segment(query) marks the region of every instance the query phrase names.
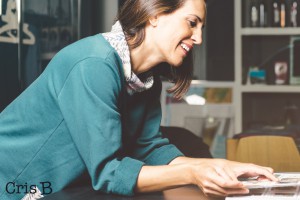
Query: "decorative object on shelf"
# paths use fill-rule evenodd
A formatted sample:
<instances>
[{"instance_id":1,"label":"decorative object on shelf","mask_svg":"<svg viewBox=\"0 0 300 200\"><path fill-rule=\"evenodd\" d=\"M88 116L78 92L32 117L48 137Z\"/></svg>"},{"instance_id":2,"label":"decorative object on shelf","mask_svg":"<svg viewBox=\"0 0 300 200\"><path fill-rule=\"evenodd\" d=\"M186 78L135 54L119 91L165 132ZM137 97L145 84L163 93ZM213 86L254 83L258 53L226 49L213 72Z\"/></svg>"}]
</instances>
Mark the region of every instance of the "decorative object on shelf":
<instances>
[{"instance_id":1,"label":"decorative object on shelf","mask_svg":"<svg viewBox=\"0 0 300 200\"><path fill-rule=\"evenodd\" d=\"M251 26L253 27L257 27L258 25L258 9L256 3L257 2L252 1L251 10Z\"/></svg>"},{"instance_id":2,"label":"decorative object on shelf","mask_svg":"<svg viewBox=\"0 0 300 200\"><path fill-rule=\"evenodd\" d=\"M280 25L280 11L278 2L275 0L273 3L273 26L275 27L279 27Z\"/></svg>"},{"instance_id":3,"label":"decorative object on shelf","mask_svg":"<svg viewBox=\"0 0 300 200\"><path fill-rule=\"evenodd\" d=\"M266 71L263 69L259 69L259 67L255 66L251 66L249 69L249 73L248 73L250 82L252 84L266 84ZM249 82L249 81L247 81L247 85Z\"/></svg>"},{"instance_id":4,"label":"decorative object on shelf","mask_svg":"<svg viewBox=\"0 0 300 200\"><path fill-rule=\"evenodd\" d=\"M280 8L280 27L286 27L286 10L285 10L286 8L285 1L281 1Z\"/></svg>"},{"instance_id":5,"label":"decorative object on shelf","mask_svg":"<svg viewBox=\"0 0 300 200\"><path fill-rule=\"evenodd\" d=\"M274 68L275 76L275 84L281 85L283 84L287 84L288 78L288 66L287 62L275 62Z\"/></svg>"},{"instance_id":6,"label":"decorative object on shelf","mask_svg":"<svg viewBox=\"0 0 300 200\"><path fill-rule=\"evenodd\" d=\"M298 5L298 4L296 0L294 0L291 6L290 11L290 23L291 27L297 27L297 23L298 25L297 21L298 11L297 13Z\"/></svg>"},{"instance_id":7,"label":"decorative object on shelf","mask_svg":"<svg viewBox=\"0 0 300 200\"><path fill-rule=\"evenodd\" d=\"M267 15L265 3L262 1L261 1L259 5L259 15L260 27L264 27L267 26Z\"/></svg>"}]
</instances>

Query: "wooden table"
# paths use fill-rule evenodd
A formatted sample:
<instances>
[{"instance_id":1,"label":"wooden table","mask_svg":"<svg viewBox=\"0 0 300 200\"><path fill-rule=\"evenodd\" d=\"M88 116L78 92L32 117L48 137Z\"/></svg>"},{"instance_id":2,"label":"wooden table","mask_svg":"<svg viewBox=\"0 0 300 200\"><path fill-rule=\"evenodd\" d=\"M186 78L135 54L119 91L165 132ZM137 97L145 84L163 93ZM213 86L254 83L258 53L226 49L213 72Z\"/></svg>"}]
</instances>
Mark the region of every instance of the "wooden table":
<instances>
[{"instance_id":1,"label":"wooden table","mask_svg":"<svg viewBox=\"0 0 300 200\"><path fill-rule=\"evenodd\" d=\"M155 200L223 200L226 198L219 198L207 197L203 194L201 190L194 186L187 186L174 189L167 190L163 192L152 193L148 194L141 194L131 197L112 195L103 194L99 192L95 191L92 188L84 186L86 187L81 187L65 190L46 196L43 200L101 200Z\"/></svg>"}]
</instances>

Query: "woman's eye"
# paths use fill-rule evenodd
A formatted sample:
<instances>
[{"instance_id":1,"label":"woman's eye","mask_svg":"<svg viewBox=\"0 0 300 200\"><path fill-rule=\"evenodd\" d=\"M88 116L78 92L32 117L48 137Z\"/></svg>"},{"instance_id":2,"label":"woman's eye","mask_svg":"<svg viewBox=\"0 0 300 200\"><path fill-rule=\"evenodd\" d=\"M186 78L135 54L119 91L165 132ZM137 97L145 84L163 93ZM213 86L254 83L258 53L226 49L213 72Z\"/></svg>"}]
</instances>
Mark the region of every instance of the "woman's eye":
<instances>
[{"instance_id":1,"label":"woman's eye","mask_svg":"<svg viewBox=\"0 0 300 200\"><path fill-rule=\"evenodd\" d=\"M196 27L197 23L193 21L189 21L190 26L192 27Z\"/></svg>"}]
</instances>

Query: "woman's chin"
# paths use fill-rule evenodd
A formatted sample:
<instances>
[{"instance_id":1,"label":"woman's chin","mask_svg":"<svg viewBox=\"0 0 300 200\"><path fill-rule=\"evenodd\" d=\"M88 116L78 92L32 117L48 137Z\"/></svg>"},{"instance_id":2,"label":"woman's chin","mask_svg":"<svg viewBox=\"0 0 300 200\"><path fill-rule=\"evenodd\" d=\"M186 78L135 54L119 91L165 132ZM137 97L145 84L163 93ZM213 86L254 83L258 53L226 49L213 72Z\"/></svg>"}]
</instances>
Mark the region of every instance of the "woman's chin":
<instances>
[{"instance_id":1,"label":"woman's chin","mask_svg":"<svg viewBox=\"0 0 300 200\"><path fill-rule=\"evenodd\" d=\"M180 67L182 65L183 61L183 59L179 59L177 60L173 60L173 62L169 64L172 65L174 67Z\"/></svg>"}]
</instances>

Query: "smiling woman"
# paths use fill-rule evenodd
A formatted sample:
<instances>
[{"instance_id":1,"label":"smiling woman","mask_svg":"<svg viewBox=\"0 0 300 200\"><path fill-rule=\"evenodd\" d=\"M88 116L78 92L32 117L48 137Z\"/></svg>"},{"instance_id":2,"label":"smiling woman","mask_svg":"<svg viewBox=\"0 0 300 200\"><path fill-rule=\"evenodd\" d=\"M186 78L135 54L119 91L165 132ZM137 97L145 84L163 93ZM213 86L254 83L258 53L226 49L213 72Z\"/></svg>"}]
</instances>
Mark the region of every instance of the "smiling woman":
<instances>
[{"instance_id":1,"label":"smiling woman","mask_svg":"<svg viewBox=\"0 0 300 200\"><path fill-rule=\"evenodd\" d=\"M176 97L180 98L188 89L193 74L192 53L191 51L194 45L201 44L202 38L202 27L204 26L206 14L206 6L204 0L191 1L193 0L163 1L134 1L126 0L118 16L118 17L128 41L129 46L131 50L132 66L134 72L138 74L148 70L160 63L165 63L169 66L173 66L173 79L176 85L168 91L174 92Z\"/></svg>"},{"instance_id":2,"label":"smiling woman","mask_svg":"<svg viewBox=\"0 0 300 200\"><path fill-rule=\"evenodd\" d=\"M99 34L78 41L61 50L52 60L40 77L0 114L0 160L6 160L0 164L0 186L7 185L6 190L1 190L0 200L20 200L25 192L14 192L16 187L28 186L26 199L36 199L41 196L35 193L43 190L43 186L35 184L47 182L51 190L46 191L56 192L68 186L75 180L80 181L81 175L86 173L90 176L92 187L103 192L125 195L133 195L140 192L153 192L188 184L196 184L208 195L222 195L247 193L249 191L238 181L237 176L253 176L262 175L272 180L276 180L270 168L218 159L187 158L173 145L167 139L163 139L159 130L161 118L160 97L161 88L160 69L166 66L171 67L175 84L170 90L178 98L182 97L190 85L192 69L188 62L193 46L201 44L202 30L205 22L206 10L205 0L127 0L120 12L111 32ZM35 189L30 187L36 185Z\"/></svg>"}]
</instances>

